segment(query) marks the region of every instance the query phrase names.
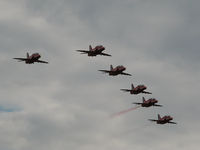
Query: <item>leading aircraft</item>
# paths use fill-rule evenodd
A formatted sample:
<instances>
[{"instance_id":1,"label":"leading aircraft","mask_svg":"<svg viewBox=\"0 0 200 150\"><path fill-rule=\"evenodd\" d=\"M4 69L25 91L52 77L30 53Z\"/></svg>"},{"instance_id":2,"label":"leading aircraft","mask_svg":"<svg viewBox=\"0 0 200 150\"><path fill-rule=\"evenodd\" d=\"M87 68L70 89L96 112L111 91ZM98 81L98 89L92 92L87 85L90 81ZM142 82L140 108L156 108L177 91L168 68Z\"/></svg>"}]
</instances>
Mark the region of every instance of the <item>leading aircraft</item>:
<instances>
[{"instance_id":1,"label":"leading aircraft","mask_svg":"<svg viewBox=\"0 0 200 150\"><path fill-rule=\"evenodd\" d=\"M95 56L99 55L108 56L112 56L109 54L103 53L103 52L105 49L106 48L102 45L98 45L95 47L93 49L91 45L89 45L89 50L75 50L82 53L80 54L88 54L88 56Z\"/></svg>"},{"instance_id":2,"label":"leading aircraft","mask_svg":"<svg viewBox=\"0 0 200 150\"><path fill-rule=\"evenodd\" d=\"M122 72L126 70L126 68L125 67L121 65L120 66L116 66L114 69L112 65L110 65L110 70L98 70L105 73L107 73L111 76L115 76L121 74L122 75L126 75L131 76L131 74L126 73Z\"/></svg>"},{"instance_id":3,"label":"leading aircraft","mask_svg":"<svg viewBox=\"0 0 200 150\"><path fill-rule=\"evenodd\" d=\"M152 94L152 93L145 91L143 91L147 89L148 88L144 85L139 85L136 87L135 88L133 84L131 84L131 89L120 89L125 92L130 92L130 94L135 94L136 95L140 93L148 94Z\"/></svg>"},{"instance_id":4,"label":"leading aircraft","mask_svg":"<svg viewBox=\"0 0 200 150\"><path fill-rule=\"evenodd\" d=\"M149 121L156 122L158 124L164 124L168 123L173 124L178 124L175 122L170 121L174 119L170 116L165 116L161 118L159 113L158 115L158 120L153 119L149 119Z\"/></svg>"},{"instance_id":5,"label":"leading aircraft","mask_svg":"<svg viewBox=\"0 0 200 150\"><path fill-rule=\"evenodd\" d=\"M141 107L146 107L155 106L162 107L162 105L155 104L158 103L158 100L154 99L156 98L151 98L147 100L146 101L144 97L143 96L143 101L144 102L140 103L135 102L132 104L141 105Z\"/></svg>"},{"instance_id":6,"label":"leading aircraft","mask_svg":"<svg viewBox=\"0 0 200 150\"><path fill-rule=\"evenodd\" d=\"M26 64L32 64L36 62L41 63L48 63L48 62L40 60L38 59L42 56L38 53L34 53L30 56L29 57L29 53L27 53L27 57L25 58L14 58L12 59L16 59L20 61L25 61Z\"/></svg>"}]
</instances>

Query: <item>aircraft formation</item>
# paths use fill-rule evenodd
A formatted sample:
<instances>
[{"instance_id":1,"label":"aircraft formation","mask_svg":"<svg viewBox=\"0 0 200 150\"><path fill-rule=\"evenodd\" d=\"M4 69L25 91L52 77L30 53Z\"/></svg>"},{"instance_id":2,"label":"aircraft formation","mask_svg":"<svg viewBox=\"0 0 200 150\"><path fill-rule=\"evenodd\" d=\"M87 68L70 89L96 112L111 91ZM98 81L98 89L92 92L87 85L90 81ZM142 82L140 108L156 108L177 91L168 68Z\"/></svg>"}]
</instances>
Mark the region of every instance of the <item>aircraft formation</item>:
<instances>
[{"instance_id":1,"label":"aircraft formation","mask_svg":"<svg viewBox=\"0 0 200 150\"><path fill-rule=\"evenodd\" d=\"M94 48L93 49L91 45L89 45L89 51L85 50L76 50L79 52L83 52L80 54L88 54L88 56L94 56L101 55L106 56L110 56L112 55L108 54L102 52L105 50L105 47L101 45L99 45ZM113 76L122 75L132 76L131 74L123 72L126 70L126 67L119 65L114 68L112 67L114 66L110 65L110 70L97 70L104 73L108 73L109 76ZM128 92L135 95L143 93L144 94L152 94L151 92L145 91L148 88L144 85L139 85L135 87L133 86L135 85L131 84L131 89L120 89L121 91ZM146 101L144 97L143 96L143 100L140 104L140 102L134 102L133 104L139 105L142 107L149 107L153 106L162 107L162 105L158 105L158 100L154 98L151 98L147 100ZM158 115L158 119L157 120L153 119L149 119L149 121L155 122L158 124L164 124L168 123L175 124L177 123L173 122L172 123L173 117L169 116L166 115L166 116L161 117L159 113ZM123 111L117 114L120 114L124 112L127 112L133 109L128 109L130 110Z\"/></svg>"},{"instance_id":2,"label":"aircraft formation","mask_svg":"<svg viewBox=\"0 0 200 150\"><path fill-rule=\"evenodd\" d=\"M104 53L102 52L106 49L105 48L103 45L98 45L93 48L91 47L93 46L89 45L89 50L75 50L82 53L80 54L86 54L90 57L93 57L98 55L107 56L111 56L110 54ZM31 55L28 54L30 53L27 53L26 58L12 58L18 60L19 62L23 61L27 64L34 64L35 62L39 63L43 63L48 64L48 62L47 61L39 60L41 57L42 56L38 53L34 53ZM110 65L110 70L97 70L104 73L108 73L109 76L113 76L122 75L132 76L131 74L123 72L126 70L126 67L119 65L114 68L112 67L114 66ZM133 86L135 85L131 84L131 89L120 89L121 91L128 92L135 95L143 93L144 94L153 94L150 92L144 91L148 88L144 85L139 85L135 87ZM132 104L138 105L142 107L151 107L153 106L162 107L162 105L158 105L158 100L154 98L151 98L147 100L143 97L142 102L135 102ZM158 124L164 124L168 123L172 124L176 124L176 122L172 122L173 118L173 117L167 115L162 117L158 113L158 119L149 119L149 121L155 122ZM129 109L127 112L133 109ZM124 112L119 112L122 113Z\"/></svg>"}]
</instances>

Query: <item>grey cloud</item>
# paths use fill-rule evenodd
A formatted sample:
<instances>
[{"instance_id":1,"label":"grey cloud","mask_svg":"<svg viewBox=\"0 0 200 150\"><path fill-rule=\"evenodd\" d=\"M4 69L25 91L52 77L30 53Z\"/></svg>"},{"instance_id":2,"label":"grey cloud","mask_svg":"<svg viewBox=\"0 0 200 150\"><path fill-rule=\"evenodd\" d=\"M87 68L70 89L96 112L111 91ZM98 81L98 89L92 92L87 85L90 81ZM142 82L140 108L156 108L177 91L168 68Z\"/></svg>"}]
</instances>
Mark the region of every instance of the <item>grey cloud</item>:
<instances>
[{"instance_id":1,"label":"grey cloud","mask_svg":"<svg viewBox=\"0 0 200 150\"><path fill-rule=\"evenodd\" d=\"M154 0L150 2L145 0L125 1L94 1L90 0L80 1L56 1L48 0L44 1L30 0L16 3L9 1L0 2L10 11L1 9L0 21L1 43L0 58L1 78L0 93L1 97L0 105L9 106L16 106L22 109L18 112L6 113L0 113L1 138L0 149L10 150L37 149L47 150L60 149L98 149L104 150L111 149L166 149L195 149L199 147L198 138L199 120L198 122L199 107L199 76L198 26L198 1L169 1L163 2ZM130 87L130 83L139 84L146 84L148 88L164 107L162 108L139 109L111 119L110 115L129 108L133 107L132 102L141 100L143 95L135 96L120 92L120 88ZM104 44L108 52L112 54L112 58L103 57L89 58L85 55L80 55L74 50L82 48L88 48L88 44ZM37 50L42 54L42 59L50 61L48 65L37 64L31 65L16 62L11 58L24 56L29 48L31 54ZM125 65L133 77L110 77L97 71L99 69L108 69L110 64L116 65L120 64ZM157 112L162 115L169 114L178 122L177 126L168 125L164 126L159 126L147 121L148 118L157 118Z\"/></svg>"}]
</instances>

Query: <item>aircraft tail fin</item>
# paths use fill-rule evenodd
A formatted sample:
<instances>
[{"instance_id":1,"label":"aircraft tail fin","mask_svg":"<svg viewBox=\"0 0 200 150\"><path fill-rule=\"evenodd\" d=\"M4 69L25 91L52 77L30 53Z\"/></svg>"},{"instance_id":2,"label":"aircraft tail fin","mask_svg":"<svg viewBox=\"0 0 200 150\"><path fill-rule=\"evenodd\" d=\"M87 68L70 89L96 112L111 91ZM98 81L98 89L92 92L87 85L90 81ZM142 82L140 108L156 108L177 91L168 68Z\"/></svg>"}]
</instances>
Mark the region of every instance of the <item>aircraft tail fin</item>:
<instances>
[{"instance_id":1,"label":"aircraft tail fin","mask_svg":"<svg viewBox=\"0 0 200 150\"><path fill-rule=\"evenodd\" d=\"M158 120L162 119L161 118L159 113L158 116Z\"/></svg>"},{"instance_id":2,"label":"aircraft tail fin","mask_svg":"<svg viewBox=\"0 0 200 150\"><path fill-rule=\"evenodd\" d=\"M27 51L27 58L29 58L29 53Z\"/></svg>"},{"instance_id":3,"label":"aircraft tail fin","mask_svg":"<svg viewBox=\"0 0 200 150\"><path fill-rule=\"evenodd\" d=\"M145 102L145 98L143 96L143 104Z\"/></svg>"},{"instance_id":4,"label":"aircraft tail fin","mask_svg":"<svg viewBox=\"0 0 200 150\"><path fill-rule=\"evenodd\" d=\"M89 45L89 50L92 51L92 47L93 46Z\"/></svg>"},{"instance_id":5,"label":"aircraft tail fin","mask_svg":"<svg viewBox=\"0 0 200 150\"><path fill-rule=\"evenodd\" d=\"M134 85L132 84L131 83L131 88L134 89Z\"/></svg>"},{"instance_id":6,"label":"aircraft tail fin","mask_svg":"<svg viewBox=\"0 0 200 150\"><path fill-rule=\"evenodd\" d=\"M110 70L113 70L113 66L111 64L110 66Z\"/></svg>"}]
</instances>

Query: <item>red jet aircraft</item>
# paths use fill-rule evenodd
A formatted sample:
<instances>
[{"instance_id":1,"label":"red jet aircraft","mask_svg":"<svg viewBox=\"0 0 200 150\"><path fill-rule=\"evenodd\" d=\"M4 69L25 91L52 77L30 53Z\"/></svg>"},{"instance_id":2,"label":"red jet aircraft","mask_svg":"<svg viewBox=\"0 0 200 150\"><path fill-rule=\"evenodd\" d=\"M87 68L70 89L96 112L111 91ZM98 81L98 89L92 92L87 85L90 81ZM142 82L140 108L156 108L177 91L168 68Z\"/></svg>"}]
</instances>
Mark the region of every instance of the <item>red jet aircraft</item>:
<instances>
[{"instance_id":1,"label":"red jet aircraft","mask_svg":"<svg viewBox=\"0 0 200 150\"><path fill-rule=\"evenodd\" d=\"M89 51L87 50L77 50L77 51L82 53L80 54L88 54L88 56L95 56L99 55L108 56L112 56L109 54L103 53L103 52L105 49L105 47L101 45L99 45L94 48L91 47L93 46L89 45Z\"/></svg>"},{"instance_id":2,"label":"red jet aircraft","mask_svg":"<svg viewBox=\"0 0 200 150\"><path fill-rule=\"evenodd\" d=\"M158 120L150 119L149 120L149 121L156 122L158 124L167 124L165 123L178 124L175 122L170 121L174 119L170 116L165 116L161 118L159 114L158 115Z\"/></svg>"},{"instance_id":3,"label":"red jet aircraft","mask_svg":"<svg viewBox=\"0 0 200 150\"><path fill-rule=\"evenodd\" d=\"M148 88L144 85L139 85L136 87L135 88L133 84L131 84L131 89L120 89L125 92L130 92L130 94L135 94L136 95L140 93L148 94L152 94L152 93L144 91L145 90Z\"/></svg>"},{"instance_id":4,"label":"red jet aircraft","mask_svg":"<svg viewBox=\"0 0 200 150\"><path fill-rule=\"evenodd\" d=\"M112 67L114 66L110 65L110 70L98 70L105 73L109 73L110 76L115 76L121 74L122 75L126 75L131 76L131 74L126 73L122 72L126 70L127 69L123 66L118 66L114 68Z\"/></svg>"},{"instance_id":5,"label":"red jet aircraft","mask_svg":"<svg viewBox=\"0 0 200 150\"><path fill-rule=\"evenodd\" d=\"M151 98L147 100L145 100L144 96L143 99L143 103L135 103L135 102L132 104L141 105L141 107L146 107L155 106L162 107L162 105L158 105L155 103L159 103L157 102L159 101L154 98Z\"/></svg>"},{"instance_id":6,"label":"red jet aircraft","mask_svg":"<svg viewBox=\"0 0 200 150\"><path fill-rule=\"evenodd\" d=\"M35 62L42 63L47 63L49 62L39 60L40 56L41 57L39 53L35 53L30 56L29 57L29 53L27 53L27 58L14 58L12 59L16 59L20 61L25 61L26 64L31 64Z\"/></svg>"}]
</instances>

